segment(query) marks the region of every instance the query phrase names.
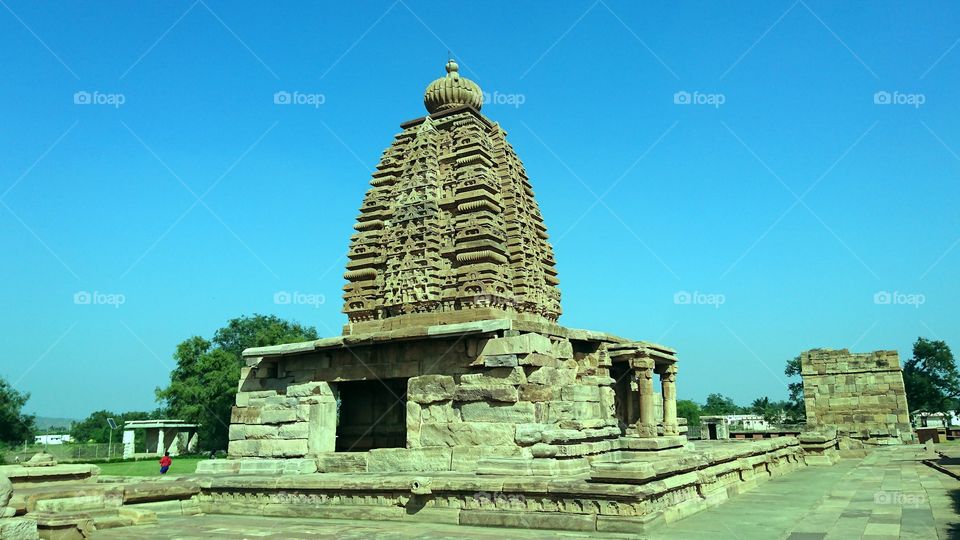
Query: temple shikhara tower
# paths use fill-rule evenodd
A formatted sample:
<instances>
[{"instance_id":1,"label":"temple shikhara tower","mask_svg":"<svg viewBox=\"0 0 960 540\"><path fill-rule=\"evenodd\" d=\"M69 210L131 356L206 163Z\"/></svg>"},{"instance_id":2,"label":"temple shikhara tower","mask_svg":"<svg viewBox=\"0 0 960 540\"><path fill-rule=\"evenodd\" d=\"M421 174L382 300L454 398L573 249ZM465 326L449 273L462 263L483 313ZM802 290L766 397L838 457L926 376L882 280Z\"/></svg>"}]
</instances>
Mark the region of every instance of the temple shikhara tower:
<instances>
[{"instance_id":1,"label":"temple shikhara tower","mask_svg":"<svg viewBox=\"0 0 960 540\"><path fill-rule=\"evenodd\" d=\"M481 115L482 93L477 85L459 74L458 66L452 59L446 66L447 75L430 84L423 99L429 115L400 125L403 129L382 156L361 207L349 253L343 309L349 318L348 333L387 330L403 326L502 318L555 323L561 312L557 273L547 231L525 170L500 125Z\"/></svg>"}]
</instances>

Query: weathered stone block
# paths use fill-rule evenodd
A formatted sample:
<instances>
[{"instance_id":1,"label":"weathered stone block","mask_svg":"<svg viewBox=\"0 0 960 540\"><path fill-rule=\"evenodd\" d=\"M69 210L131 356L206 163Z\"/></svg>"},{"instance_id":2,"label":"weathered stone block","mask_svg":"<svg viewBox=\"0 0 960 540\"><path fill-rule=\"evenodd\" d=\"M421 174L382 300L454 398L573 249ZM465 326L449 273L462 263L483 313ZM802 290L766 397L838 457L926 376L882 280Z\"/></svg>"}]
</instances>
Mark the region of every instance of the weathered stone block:
<instances>
[{"instance_id":1,"label":"weathered stone block","mask_svg":"<svg viewBox=\"0 0 960 540\"><path fill-rule=\"evenodd\" d=\"M508 402L515 402L519 400L519 393L517 387L512 385L499 385L495 386L458 386L455 393L455 400L462 402L477 401L485 400L489 401Z\"/></svg>"},{"instance_id":2,"label":"weathered stone block","mask_svg":"<svg viewBox=\"0 0 960 540\"><path fill-rule=\"evenodd\" d=\"M282 440L278 439L272 440L267 439L259 441L259 455L263 457L301 457L306 455L307 451L307 439Z\"/></svg>"},{"instance_id":3,"label":"weathered stone block","mask_svg":"<svg viewBox=\"0 0 960 540\"><path fill-rule=\"evenodd\" d=\"M260 415L260 421L264 424L278 424L298 421L297 408L288 409L261 410Z\"/></svg>"},{"instance_id":4,"label":"weathered stone block","mask_svg":"<svg viewBox=\"0 0 960 540\"><path fill-rule=\"evenodd\" d=\"M307 422L296 422L291 424L285 424L280 426L278 436L282 439L308 439L309 425Z\"/></svg>"},{"instance_id":5,"label":"weathered stone block","mask_svg":"<svg viewBox=\"0 0 960 540\"><path fill-rule=\"evenodd\" d=\"M457 422L461 420L460 411L453 406L451 401L444 401L422 406L421 417L423 422L432 423L438 423Z\"/></svg>"},{"instance_id":6,"label":"weathered stone block","mask_svg":"<svg viewBox=\"0 0 960 540\"><path fill-rule=\"evenodd\" d=\"M493 422L517 424L534 422L535 417L533 404L529 402L520 402L510 405L493 404L485 402L473 402L463 404L460 409L465 422Z\"/></svg>"},{"instance_id":7,"label":"weathered stone block","mask_svg":"<svg viewBox=\"0 0 960 540\"><path fill-rule=\"evenodd\" d=\"M578 384L579 385L564 386L561 393L563 401L583 401L600 402L600 388L596 386L589 386Z\"/></svg>"},{"instance_id":8,"label":"weathered stone block","mask_svg":"<svg viewBox=\"0 0 960 540\"><path fill-rule=\"evenodd\" d=\"M287 388L287 396L292 397L306 397L323 395L326 396L333 396L334 394L330 383L317 381L300 384L292 385Z\"/></svg>"},{"instance_id":9,"label":"weathered stone block","mask_svg":"<svg viewBox=\"0 0 960 540\"><path fill-rule=\"evenodd\" d=\"M455 383L453 377L446 375L420 375L422 376L410 378L408 382L407 396L408 400L423 404L452 399L455 387Z\"/></svg>"},{"instance_id":10,"label":"weathered stone block","mask_svg":"<svg viewBox=\"0 0 960 540\"><path fill-rule=\"evenodd\" d=\"M391 449L375 449L368 452L367 465L368 472L383 472L387 473L431 471L450 471L452 451L450 448Z\"/></svg>"},{"instance_id":11,"label":"weathered stone block","mask_svg":"<svg viewBox=\"0 0 960 540\"><path fill-rule=\"evenodd\" d=\"M537 402L541 402L552 401L560 398L560 393L559 389L552 386L537 384L527 384L519 386L519 399L524 401Z\"/></svg>"},{"instance_id":12,"label":"weathered stone block","mask_svg":"<svg viewBox=\"0 0 960 540\"><path fill-rule=\"evenodd\" d=\"M548 337L534 333L528 333L517 336L492 339L486 341L483 345L481 353L482 356L537 353L550 354L552 350L551 340Z\"/></svg>"},{"instance_id":13,"label":"weathered stone block","mask_svg":"<svg viewBox=\"0 0 960 540\"><path fill-rule=\"evenodd\" d=\"M236 398L236 405L239 407L246 407L252 405L262 406L264 404L267 397L276 396L277 392L274 390L262 390L260 391L238 392Z\"/></svg>"},{"instance_id":14,"label":"weathered stone block","mask_svg":"<svg viewBox=\"0 0 960 540\"><path fill-rule=\"evenodd\" d=\"M527 382L523 367L505 367L503 368L492 368L486 369L482 372L465 374L461 376L460 381L461 385L468 386L490 386L513 385L523 384Z\"/></svg>"},{"instance_id":15,"label":"weathered stone block","mask_svg":"<svg viewBox=\"0 0 960 540\"><path fill-rule=\"evenodd\" d=\"M279 426L262 425L230 424L229 429L229 440L260 439L277 438L279 433Z\"/></svg>"},{"instance_id":16,"label":"weathered stone block","mask_svg":"<svg viewBox=\"0 0 960 540\"><path fill-rule=\"evenodd\" d=\"M519 365L518 357L514 354L507 355L494 355L482 357L484 362L483 366L490 367L514 367Z\"/></svg>"},{"instance_id":17,"label":"weathered stone block","mask_svg":"<svg viewBox=\"0 0 960 540\"><path fill-rule=\"evenodd\" d=\"M527 382L547 385L560 386L574 384L577 373L576 369L558 368L544 366L538 368L530 373L527 378Z\"/></svg>"},{"instance_id":18,"label":"weathered stone block","mask_svg":"<svg viewBox=\"0 0 960 540\"><path fill-rule=\"evenodd\" d=\"M516 424L516 431L515 440L517 444L526 445L531 445L542 441L543 432L546 426L544 424L534 423L530 423L526 424Z\"/></svg>"},{"instance_id":19,"label":"weathered stone block","mask_svg":"<svg viewBox=\"0 0 960 540\"><path fill-rule=\"evenodd\" d=\"M423 446L442 446L446 447L459 446L502 446L514 444L515 429L513 425L484 422L459 422L461 423L438 424L423 424L421 428L421 442Z\"/></svg>"}]
</instances>

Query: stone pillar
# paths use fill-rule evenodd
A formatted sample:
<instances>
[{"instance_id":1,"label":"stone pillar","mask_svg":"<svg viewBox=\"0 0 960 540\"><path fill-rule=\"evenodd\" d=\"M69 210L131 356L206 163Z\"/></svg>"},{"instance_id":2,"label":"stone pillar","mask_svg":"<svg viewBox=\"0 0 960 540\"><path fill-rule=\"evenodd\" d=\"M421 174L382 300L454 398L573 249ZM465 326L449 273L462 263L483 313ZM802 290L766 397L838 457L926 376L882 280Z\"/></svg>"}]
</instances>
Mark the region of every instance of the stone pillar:
<instances>
[{"instance_id":1,"label":"stone pillar","mask_svg":"<svg viewBox=\"0 0 960 540\"><path fill-rule=\"evenodd\" d=\"M639 396L639 419L637 425L637 430L640 437L649 438L657 436L657 427L654 412L654 389L653 385L654 363L652 359L643 357L632 358L630 363L637 380Z\"/></svg>"},{"instance_id":2,"label":"stone pillar","mask_svg":"<svg viewBox=\"0 0 960 540\"><path fill-rule=\"evenodd\" d=\"M675 435L679 434L677 421L676 398L676 380L677 366L673 364L665 368L660 375L661 377L661 389L663 404L663 423L665 435Z\"/></svg>"},{"instance_id":3,"label":"stone pillar","mask_svg":"<svg viewBox=\"0 0 960 540\"><path fill-rule=\"evenodd\" d=\"M135 450L134 446L135 436L135 432L132 430L125 430L122 435L123 453L123 458L127 459L133 457Z\"/></svg>"},{"instance_id":4,"label":"stone pillar","mask_svg":"<svg viewBox=\"0 0 960 540\"><path fill-rule=\"evenodd\" d=\"M164 428L159 428L157 438L157 455L162 456L165 451L165 432Z\"/></svg>"}]
</instances>

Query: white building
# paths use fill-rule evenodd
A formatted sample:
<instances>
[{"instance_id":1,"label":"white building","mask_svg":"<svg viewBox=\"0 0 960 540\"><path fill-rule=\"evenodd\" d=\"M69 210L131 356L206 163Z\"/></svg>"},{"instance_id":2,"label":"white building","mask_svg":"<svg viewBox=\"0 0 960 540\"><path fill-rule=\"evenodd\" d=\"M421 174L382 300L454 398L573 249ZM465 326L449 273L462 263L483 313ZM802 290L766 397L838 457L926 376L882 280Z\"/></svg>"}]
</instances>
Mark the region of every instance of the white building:
<instances>
[{"instance_id":1,"label":"white building","mask_svg":"<svg viewBox=\"0 0 960 540\"><path fill-rule=\"evenodd\" d=\"M74 442L70 434L56 434L54 435L41 435L35 436L35 444L52 445L60 445L65 443Z\"/></svg>"}]
</instances>

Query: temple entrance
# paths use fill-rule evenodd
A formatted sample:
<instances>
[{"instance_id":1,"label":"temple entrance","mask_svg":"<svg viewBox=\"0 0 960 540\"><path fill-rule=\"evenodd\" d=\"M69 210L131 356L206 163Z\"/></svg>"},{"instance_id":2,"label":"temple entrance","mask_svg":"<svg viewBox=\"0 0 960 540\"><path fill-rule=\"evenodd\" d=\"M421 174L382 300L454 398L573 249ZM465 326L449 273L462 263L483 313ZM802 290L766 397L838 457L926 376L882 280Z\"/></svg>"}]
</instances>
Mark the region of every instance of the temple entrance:
<instances>
[{"instance_id":1,"label":"temple entrance","mask_svg":"<svg viewBox=\"0 0 960 540\"><path fill-rule=\"evenodd\" d=\"M407 378L374 380L340 382L335 385L339 395L339 416L336 432L336 452L360 452L377 448L406 447L406 398Z\"/></svg>"},{"instance_id":2,"label":"temple entrance","mask_svg":"<svg viewBox=\"0 0 960 540\"><path fill-rule=\"evenodd\" d=\"M707 440L714 440L718 439L717 429L717 425L713 423L707 424L708 429Z\"/></svg>"},{"instance_id":3,"label":"temple entrance","mask_svg":"<svg viewBox=\"0 0 960 540\"><path fill-rule=\"evenodd\" d=\"M617 362L612 364L610 371L611 377L615 380L614 384L615 398L615 412L622 428L635 425L639 418L639 399L635 384L633 384L633 375L628 363L624 362Z\"/></svg>"}]
</instances>

